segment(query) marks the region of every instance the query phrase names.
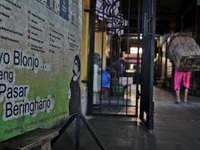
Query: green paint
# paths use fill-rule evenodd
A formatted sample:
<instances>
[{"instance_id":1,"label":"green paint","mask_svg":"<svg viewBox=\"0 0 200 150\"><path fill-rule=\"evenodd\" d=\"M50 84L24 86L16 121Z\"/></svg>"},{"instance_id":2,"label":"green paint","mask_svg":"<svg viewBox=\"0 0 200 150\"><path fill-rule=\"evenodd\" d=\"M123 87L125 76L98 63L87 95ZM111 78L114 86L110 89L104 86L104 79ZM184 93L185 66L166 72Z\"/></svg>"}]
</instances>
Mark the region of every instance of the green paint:
<instances>
[{"instance_id":1,"label":"green paint","mask_svg":"<svg viewBox=\"0 0 200 150\"><path fill-rule=\"evenodd\" d=\"M72 77L72 67L75 55L80 54L81 34L80 30L69 22L63 19L62 17L48 9L48 8L37 1L15 0L16 5L11 5L5 1L0 2L5 6L9 5L10 10L3 10L6 11L12 11L11 16L12 20L7 19L5 23L10 29L22 35L15 34L11 32L3 31L2 29L2 35L6 37L11 37L18 42L11 41L13 40L0 39L1 46L0 47L0 56L10 59L3 59L0 63L0 71L13 73L13 81L9 81L8 79L1 79L0 84L3 85L0 89L1 91L5 90L0 97L0 141L4 140L31 130L48 124L63 118L69 116L68 108L69 106L69 101L67 98L67 93L69 84ZM74 33L74 39L79 48L73 52L69 50L70 48L67 39L69 32L71 36ZM38 24L28 21L27 16L33 19ZM51 35L51 43L49 43L49 35ZM53 53L48 53L50 48ZM27 33L29 29L31 33ZM26 38L30 35L30 39ZM20 6L20 9L15 6ZM12 21L16 19L18 21ZM45 18L44 21L41 19Z\"/></svg>"}]
</instances>

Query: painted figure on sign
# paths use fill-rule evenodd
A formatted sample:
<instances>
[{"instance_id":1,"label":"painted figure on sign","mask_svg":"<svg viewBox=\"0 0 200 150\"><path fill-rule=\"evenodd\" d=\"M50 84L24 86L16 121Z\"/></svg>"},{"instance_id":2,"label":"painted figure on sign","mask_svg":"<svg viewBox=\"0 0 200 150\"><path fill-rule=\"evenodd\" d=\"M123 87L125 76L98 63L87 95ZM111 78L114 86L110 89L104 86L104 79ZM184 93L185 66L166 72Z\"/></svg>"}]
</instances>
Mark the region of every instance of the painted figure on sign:
<instances>
[{"instance_id":1,"label":"painted figure on sign","mask_svg":"<svg viewBox=\"0 0 200 150\"><path fill-rule=\"evenodd\" d=\"M75 113L79 113L81 112L80 99L80 88L78 80L79 80L80 74L81 64L80 59L78 55L76 55L74 61L74 63L72 69L73 74L69 87L67 95L67 97L70 101L69 102L69 115L71 115Z\"/></svg>"}]
</instances>

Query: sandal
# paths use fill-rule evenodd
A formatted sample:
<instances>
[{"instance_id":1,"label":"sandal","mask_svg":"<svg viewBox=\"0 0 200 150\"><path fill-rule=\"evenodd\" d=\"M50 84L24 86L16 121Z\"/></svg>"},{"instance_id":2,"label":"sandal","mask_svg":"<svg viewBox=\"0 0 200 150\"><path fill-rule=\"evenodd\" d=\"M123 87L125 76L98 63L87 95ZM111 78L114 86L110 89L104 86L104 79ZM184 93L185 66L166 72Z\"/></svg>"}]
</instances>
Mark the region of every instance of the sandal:
<instances>
[{"instance_id":1,"label":"sandal","mask_svg":"<svg viewBox=\"0 0 200 150\"><path fill-rule=\"evenodd\" d=\"M175 101L176 104L180 104L180 101Z\"/></svg>"}]
</instances>

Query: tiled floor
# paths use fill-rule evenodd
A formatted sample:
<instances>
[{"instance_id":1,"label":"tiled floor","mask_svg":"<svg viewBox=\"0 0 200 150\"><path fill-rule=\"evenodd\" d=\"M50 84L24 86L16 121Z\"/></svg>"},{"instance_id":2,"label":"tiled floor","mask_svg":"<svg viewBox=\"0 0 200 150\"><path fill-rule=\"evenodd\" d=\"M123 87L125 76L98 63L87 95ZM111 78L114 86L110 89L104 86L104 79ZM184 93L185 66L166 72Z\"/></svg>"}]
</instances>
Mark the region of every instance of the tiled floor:
<instances>
[{"instance_id":1,"label":"tiled floor","mask_svg":"<svg viewBox=\"0 0 200 150\"><path fill-rule=\"evenodd\" d=\"M174 104L175 96L173 92L170 93L161 89L154 87L154 100L155 104L154 123L154 129L150 131L147 129L145 127L138 118L119 117L103 116L92 116L89 122L100 139L103 143L107 150L200 150L200 97L189 96L188 101L191 103L187 104L182 102L181 104ZM67 130L63 133L61 137L53 146L53 150L71 150L75 149L75 126L76 122L74 121ZM96 150L100 149L83 124L81 124L80 135L80 150Z\"/></svg>"}]
</instances>

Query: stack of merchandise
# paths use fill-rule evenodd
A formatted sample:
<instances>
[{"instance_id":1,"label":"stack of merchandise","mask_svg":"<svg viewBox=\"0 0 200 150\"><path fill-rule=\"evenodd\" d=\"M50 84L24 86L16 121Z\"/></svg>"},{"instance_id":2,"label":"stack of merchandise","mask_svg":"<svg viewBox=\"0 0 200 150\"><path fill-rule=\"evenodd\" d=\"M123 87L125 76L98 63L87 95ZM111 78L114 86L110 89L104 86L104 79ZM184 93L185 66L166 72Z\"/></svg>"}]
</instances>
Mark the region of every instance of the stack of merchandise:
<instances>
[{"instance_id":1,"label":"stack of merchandise","mask_svg":"<svg viewBox=\"0 0 200 150\"><path fill-rule=\"evenodd\" d=\"M192 37L185 33L176 33L171 36L169 44L169 55L171 60L175 65L179 71L185 72L188 71L196 71L200 70L200 50L199 46Z\"/></svg>"}]
</instances>

